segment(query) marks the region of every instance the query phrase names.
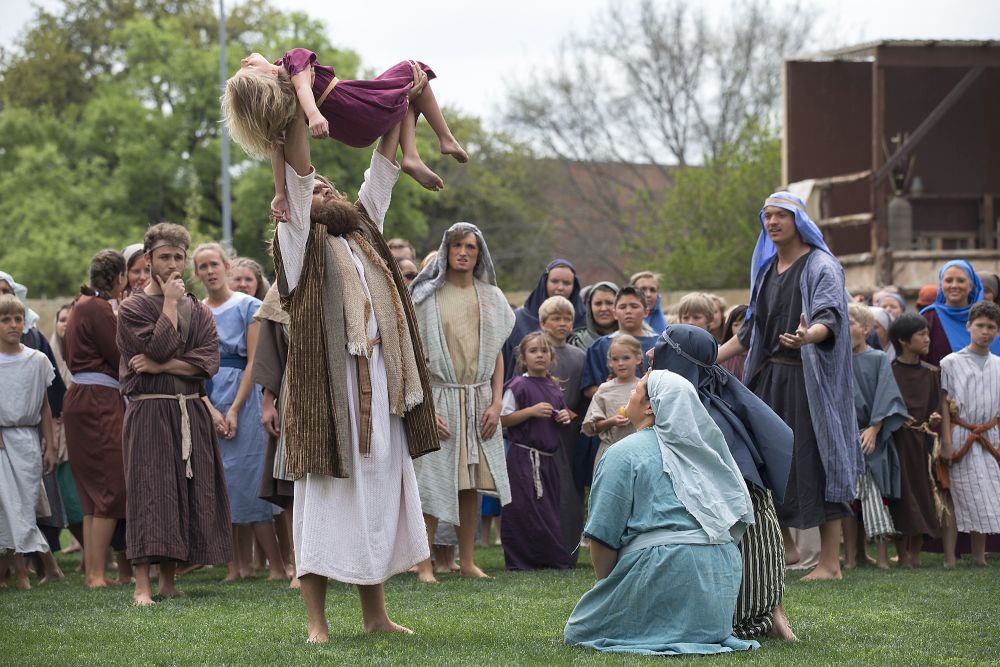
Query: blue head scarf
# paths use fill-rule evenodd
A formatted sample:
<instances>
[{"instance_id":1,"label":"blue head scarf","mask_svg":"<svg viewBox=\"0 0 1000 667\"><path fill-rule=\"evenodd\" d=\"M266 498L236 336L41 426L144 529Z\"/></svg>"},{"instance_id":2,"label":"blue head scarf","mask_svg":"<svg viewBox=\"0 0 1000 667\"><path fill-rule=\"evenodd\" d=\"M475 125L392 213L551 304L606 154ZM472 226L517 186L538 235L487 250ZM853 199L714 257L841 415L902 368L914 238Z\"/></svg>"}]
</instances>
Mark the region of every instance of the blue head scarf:
<instances>
[{"instance_id":1,"label":"blue head scarf","mask_svg":"<svg viewBox=\"0 0 1000 667\"><path fill-rule=\"evenodd\" d=\"M662 294L658 292L656 301L654 306L644 320L653 330L657 334L663 331L667 326L667 322L662 309Z\"/></svg>"},{"instance_id":2,"label":"blue head scarf","mask_svg":"<svg viewBox=\"0 0 1000 667\"><path fill-rule=\"evenodd\" d=\"M751 313L757 286L767 265L776 254L777 250L767 233L764 221L764 209L769 206L774 206L782 208L794 214L796 228L803 242L831 256L835 257L826 244L821 231L813 221L807 216L805 203L801 198L787 191L781 191L772 194L766 199L759 214L760 223L762 228L754 250L751 265L751 299L747 314L748 319Z\"/></svg>"},{"instance_id":3,"label":"blue head scarf","mask_svg":"<svg viewBox=\"0 0 1000 667\"><path fill-rule=\"evenodd\" d=\"M945 263L939 271L938 293L935 302L921 310L921 314L925 314L930 311L934 311L944 330L953 353L958 351L970 344L970 335L966 327L969 312L973 304L983 301L983 287L980 279L969 262L965 260L955 259ZM947 270L956 267L961 268L968 276L971 286L968 304L962 307L954 307L947 305L943 287L943 276ZM991 344L991 352L1000 355L1000 337Z\"/></svg>"},{"instance_id":4,"label":"blue head scarf","mask_svg":"<svg viewBox=\"0 0 1000 667\"><path fill-rule=\"evenodd\" d=\"M653 427L659 444L664 471L671 477L676 495L687 510L698 522L713 541L724 543L741 538L747 526L755 522L749 492L722 432L704 407L693 385L672 371L654 370L648 374L646 387L655 421Z\"/></svg>"}]
</instances>

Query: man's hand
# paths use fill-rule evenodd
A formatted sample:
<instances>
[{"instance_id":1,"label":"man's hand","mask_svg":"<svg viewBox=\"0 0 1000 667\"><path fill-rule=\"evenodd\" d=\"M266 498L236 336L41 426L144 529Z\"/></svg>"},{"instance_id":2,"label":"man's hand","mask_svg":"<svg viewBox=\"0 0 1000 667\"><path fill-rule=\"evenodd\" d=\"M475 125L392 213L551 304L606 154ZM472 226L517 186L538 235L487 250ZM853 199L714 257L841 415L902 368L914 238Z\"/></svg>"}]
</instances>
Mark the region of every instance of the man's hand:
<instances>
[{"instance_id":1,"label":"man's hand","mask_svg":"<svg viewBox=\"0 0 1000 667\"><path fill-rule=\"evenodd\" d=\"M179 302L186 292L186 289L180 273L174 272L168 279L164 281L154 274L154 276L157 281L165 299L174 301L175 303Z\"/></svg>"},{"instance_id":2,"label":"man's hand","mask_svg":"<svg viewBox=\"0 0 1000 667\"><path fill-rule=\"evenodd\" d=\"M812 342L809 338L809 333L804 314L800 314L800 318L799 325L794 333L784 333L779 336L779 340L782 345L791 349L798 349Z\"/></svg>"},{"instance_id":3,"label":"man's hand","mask_svg":"<svg viewBox=\"0 0 1000 667\"><path fill-rule=\"evenodd\" d=\"M329 136L329 122L318 112L308 118L309 130L312 137L317 138L324 138Z\"/></svg>"},{"instance_id":4,"label":"man's hand","mask_svg":"<svg viewBox=\"0 0 1000 667\"><path fill-rule=\"evenodd\" d=\"M410 62L413 75L413 84L408 94L408 99L412 101L422 93L428 82L428 79L426 73L416 62L411 60Z\"/></svg>"},{"instance_id":5,"label":"man's hand","mask_svg":"<svg viewBox=\"0 0 1000 667\"><path fill-rule=\"evenodd\" d=\"M270 401L265 400L262 409L262 415L261 422L268 434L274 437L280 437L280 416L276 406Z\"/></svg>"},{"instance_id":6,"label":"man's hand","mask_svg":"<svg viewBox=\"0 0 1000 667\"><path fill-rule=\"evenodd\" d=\"M272 199L271 206L271 213L277 222L287 222L289 218L289 209L286 198L284 194L274 195L276 196Z\"/></svg>"},{"instance_id":7,"label":"man's hand","mask_svg":"<svg viewBox=\"0 0 1000 667\"><path fill-rule=\"evenodd\" d=\"M449 429L446 421L439 415L435 415L435 417L438 435L440 440L447 440L451 437L451 433Z\"/></svg>"},{"instance_id":8,"label":"man's hand","mask_svg":"<svg viewBox=\"0 0 1000 667\"><path fill-rule=\"evenodd\" d=\"M152 375L162 373L163 369L162 365L143 354L139 354L132 357L128 363L128 367L138 373L143 373Z\"/></svg>"},{"instance_id":9,"label":"man's hand","mask_svg":"<svg viewBox=\"0 0 1000 667\"><path fill-rule=\"evenodd\" d=\"M484 439L491 439L496 432L499 422L501 407L501 403L493 403L487 409L482 417L480 426L481 430L481 437Z\"/></svg>"}]
</instances>

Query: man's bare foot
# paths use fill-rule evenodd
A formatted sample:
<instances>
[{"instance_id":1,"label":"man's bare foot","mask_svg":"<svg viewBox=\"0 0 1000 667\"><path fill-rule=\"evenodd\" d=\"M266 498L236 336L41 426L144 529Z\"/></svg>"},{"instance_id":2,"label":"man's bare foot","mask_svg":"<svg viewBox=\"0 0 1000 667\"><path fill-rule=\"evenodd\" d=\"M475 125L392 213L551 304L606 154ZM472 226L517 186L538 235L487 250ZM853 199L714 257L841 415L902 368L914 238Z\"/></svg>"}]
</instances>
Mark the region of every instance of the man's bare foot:
<instances>
[{"instance_id":1,"label":"man's bare foot","mask_svg":"<svg viewBox=\"0 0 1000 667\"><path fill-rule=\"evenodd\" d=\"M365 633L398 633L410 635L416 634L411 630L394 622L387 618L381 621L373 623L364 623L363 628Z\"/></svg>"},{"instance_id":2,"label":"man's bare foot","mask_svg":"<svg viewBox=\"0 0 1000 667\"><path fill-rule=\"evenodd\" d=\"M818 565L812 572L800 579L800 581L813 581L834 580L838 580L842 579L842 575L839 569L833 570Z\"/></svg>"},{"instance_id":3,"label":"man's bare foot","mask_svg":"<svg viewBox=\"0 0 1000 667\"><path fill-rule=\"evenodd\" d=\"M15 587L20 590L28 590L32 589L29 576L25 575L23 576L18 576L15 581Z\"/></svg>"},{"instance_id":4,"label":"man's bare foot","mask_svg":"<svg viewBox=\"0 0 1000 667\"><path fill-rule=\"evenodd\" d=\"M101 588L106 587L110 584L105 578L101 577L102 578L86 580L84 585L88 588Z\"/></svg>"},{"instance_id":5,"label":"man's bare foot","mask_svg":"<svg viewBox=\"0 0 1000 667\"><path fill-rule=\"evenodd\" d=\"M308 628L308 634L307 643L318 644L328 643L329 639L329 634L328 627L325 623L321 626L311 627Z\"/></svg>"},{"instance_id":6,"label":"man's bare foot","mask_svg":"<svg viewBox=\"0 0 1000 667\"><path fill-rule=\"evenodd\" d=\"M435 584L440 583L434 575L433 571L426 571L418 570L417 577L419 582L427 584Z\"/></svg>"},{"instance_id":7,"label":"man's bare foot","mask_svg":"<svg viewBox=\"0 0 1000 667\"><path fill-rule=\"evenodd\" d=\"M469 159L467 152L462 147L453 137L441 140L440 145L441 153L445 155L451 155L460 163L467 163Z\"/></svg>"},{"instance_id":8,"label":"man's bare foot","mask_svg":"<svg viewBox=\"0 0 1000 667\"><path fill-rule=\"evenodd\" d=\"M461 566L460 569L461 576L471 578L492 579L495 578L487 574L476 565L468 566Z\"/></svg>"},{"instance_id":9,"label":"man's bare foot","mask_svg":"<svg viewBox=\"0 0 1000 667\"><path fill-rule=\"evenodd\" d=\"M413 178L425 188L432 191L439 191L444 187L444 183L442 179L422 162L419 157L414 158L408 157L404 157L401 162L401 169Z\"/></svg>"},{"instance_id":10,"label":"man's bare foot","mask_svg":"<svg viewBox=\"0 0 1000 667\"><path fill-rule=\"evenodd\" d=\"M800 551L793 545L789 546L786 544L784 551L785 565L788 566L798 563L801 559Z\"/></svg>"},{"instance_id":11,"label":"man's bare foot","mask_svg":"<svg viewBox=\"0 0 1000 667\"><path fill-rule=\"evenodd\" d=\"M298 577L292 577L289 587L290 589L297 590L301 588L301 583Z\"/></svg>"},{"instance_id":12,"label":"man's bare foot","mask_svg":"<svg viewBox=\"0 0 1000 667\"><path fill-rule=\"evenodd\" d=\"M266 580L269 581L287 581L289 578L285 571L282 569L276 570L278 571L271 570Z\"/></svg>"},{"instance_id":13,"label":"man's bare foot","mask_svg":"<svg viewBox=\"0 0 1000 667\"><path fill-rule=\"evenodd\" d=\"M773 609L773 626L768 635L772 637L786 641L798 641L797 637L792 630L789 622L782 606L780 605Z\"/></svg>"},{"instance_id":14,"label":"man's bare foot","mask_svg":"<svg viewBox=\"0 0 1000 667\"><path fill-rule=\"evenodd\" d=\"M142 592L136 591L133 595L133 604L136 606L150 606L156 604L149 592Z\"/></svg>"}]
</instances>

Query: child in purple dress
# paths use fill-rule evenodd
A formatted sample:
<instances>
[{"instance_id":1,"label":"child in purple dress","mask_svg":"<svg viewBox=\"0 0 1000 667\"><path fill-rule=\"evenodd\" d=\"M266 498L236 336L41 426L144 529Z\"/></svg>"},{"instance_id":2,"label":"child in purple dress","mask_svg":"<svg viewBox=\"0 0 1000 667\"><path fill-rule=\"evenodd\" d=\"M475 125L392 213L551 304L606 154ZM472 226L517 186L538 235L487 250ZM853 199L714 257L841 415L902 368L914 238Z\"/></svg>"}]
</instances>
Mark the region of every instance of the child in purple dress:
<instances>
[{"instance_id":1,"label":"child in purple dress","mask_svg":"<svg viewBox=\"0 0 1000 667\"><path fill-rule=\"evenodd\" d=\"M569 424L573 418L565 407L560 386L548 372L555 356L552 344L543 332L533 332L524 337L519 346L520 357L527 374L512 378L506 383L500 420L510 444L506 458L512 501L503 508L503 545L506 567L510 570L530 570L542 568L568 569L571 563L571 556L563 542L560 520L560 479L554 456L560 447L559 425Z\"/></svg>"},{"instance_id":2,"label":"child in purple dress","mask_svg":"<svg viewBox=\"0 0 1000 667\"><path fill-rule=\"evenodd\" d=\"M464 164L468 156L451 132L427 81L436 77L430 67L414 61L402 61L373 80L339 80L332 67L318 64L315 53L303 48L294 48L272 64L256 52L242 59L240 69L227 81L222 101L222 113L233 139L250 154L261 156L270 155L275 176L276 196L271 209L279 220L288 214L284 197L282 135L290 123L304 113L313 137L328 137L355 148L365 148L400 123L401 168L427 189L441 190L443 180L422 162L416 147L415 127L418 116L423 113L438 137L442 154L448 154Z\"/></svg>"}]
</instances>

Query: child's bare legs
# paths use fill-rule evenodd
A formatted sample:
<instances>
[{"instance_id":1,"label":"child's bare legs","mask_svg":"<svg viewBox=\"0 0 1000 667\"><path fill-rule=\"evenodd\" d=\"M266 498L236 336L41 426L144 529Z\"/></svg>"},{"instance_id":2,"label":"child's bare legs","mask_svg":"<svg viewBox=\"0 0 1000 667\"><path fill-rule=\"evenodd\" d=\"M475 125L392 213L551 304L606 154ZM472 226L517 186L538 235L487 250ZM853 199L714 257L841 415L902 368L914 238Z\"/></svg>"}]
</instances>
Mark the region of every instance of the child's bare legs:
<instances>
[{"instance_id":1,"label":"child's bare legs","mask_svg":"<svg viewBox=\"0 0 1000 667\"><path fill-rule=\"evenodd\" d=\"M459 512L460 522L456 529L458 535L460 556L460 571L462 576L478 578L491 578L477 566L474 560L475 532L479 511L480 503L478 493L473 489L459 491Z\"/></svg>"},{"instance_id":2,"label":"child's bare legs","mask_svg":"<svg viewBox=\"0 0 1000 667\"><path fill-rule=\"evenodd\" d=\"M789 529L785 527L781 527L784 546L784 557L786 566L795 564L799 562L801 557L794 540Z\"/></svg>"},{"instance_id":3,"label":"child's bare legs","mask_svg":"<svg viewBox=\"0 0 1000 667\"><path fill-rule=\"evenodd\" d=\"M253 550L254 532L251 525L239 525L234 527L235 531L234 554L238 551L239 576L242 578L252 578L255 573L253 562Z\"/></svg>"},{"instance_id":4,"label":"child's bare legs","mask_svg":"<svg viewBox=\"0 0 1000 667\"><path fill-rule=\"evenodd\" d=\"M307 615L308 638L307 643L325 643L329 640L328 627L325 615L325 605L327 582L327 578L314 574L306 574L299 577L300 584Z\"/></svg>"},{"instance_id":5,"label":"child's bare legs","mask_svg":"<svg viewBox=\"0 0 1000 667\"><path fill-rule=\"evenodd\" d=\"M295 580L295 563L291 521L292 510L288 509L283 511L275 517L274 526L280 554L285 565L286 575Z\"/></svg>"},{"instance_id":6,"label":"child's bare legs","mask_svg":"<svg viewBox=\"0 0 1000 667\"><path fill-rule=\"evenodd\" d=\"M857 556L858 524L856 516L853 515L842 519L842 523L845 563L845 570L854 570L857 566Z\"/></svg>"},{"instance_id":7,"label":"child's bare legs","mask_svg":"<svg viewBox=\"0 0 1000 667\"><path fill-rule=\"evenodd\" d=\"M481 518L481 531L479 545L482 547L486 547L490 545L490 537L494 516L483 515Z\"/></svg>"},{"instance_id":8,"label":"child's bare legs","mask_svg":"<svg viewBox=\"0 0 1000 667\"><path fill-rule=\"evenodd\" d=\"M114 518L90 516L84 516L84 525L85 586L92 588L104 587L108 585L105 575L105 561L117 522Z\"/></svg>"},{"instance_id":9,"label":"child's bare legs","mask_svg":"<svg viewBox=\"0 0 1000 667\"><path fill-rule=\"evenodd\" d=\"M944 560L944 568L954 568L956 564L957 524L955 523L954 506L950 494L945 494L945 500L947 507L947 511L942 519L942 537Z\"/></svg>"},{"instance_id":10,"label":"child's bare legs","mask_svg":"<svg viewBox=\"0 0 1000 667\"><path fill-rule=\"evenodd\" d=\"M443 180L425 164L420 157L417 147L415 134L416 118L414 107L412 102L400 124L400 133L399 142L403 155L400 165L402 170L413 178L424 187L430 190L435 191L442 189L444 185Z\"/></svg>"},{"instance_id":11,"label":"child's bare legs","mask_svg":"<svg viewBox=\"0 0 1000 667\"><path fill-rule=\"evenodd\" d=\"M117 577L114 583L118 585L126 585L133 582L134 574L130 563L127 558L125 551L117 551L115 555L117 566Z\"/></svg>"},{"instance_id":12,"label":"child's bare legs","mask_svg":"<svg viewBox=\"0 0 1000 667\"><path fill-rule=\"evenodd\" d=\"M983 566L987 565L986 561L985 550L986 536L984 533L974 532L970 532L970 537L971 553L973 560L977 565Z\"/></svg>"},{"instance_id":13,"label":"child's bare legs","mask_svg":"<svg viewBox=\"0 0 1000 667\"><path fill-rule=\"evenodd\" d=\"M877 551L876 566L880 569L885 570L889 570L889 557L888 555L889 539L880 539L877 543ZM899 562L902 562L901 557Z\"/></svg>"},{"instance_id":14,"label":"child's bare legs","mask_svg":"<svg viewBox=\"0 0 1000 667\"><path fill-rule=\"evenodd\" d=\"M468 162L469 156L452 134L437 102L430 83L428 83L420 95L411 101L411 105L420 113L424 115L439 140L441 153L447 155L452 155L458 162L463 163Z\"/></svg>"},{"instance_id":15,"label":"child's bare legs","mask_svg":"<svg viewBox=\"0 0 1000 667\"><path fill-rule=\"evenodd\" d=\"M357 586L361 603L364 631L369 633L378 632L388 632L410 634L414 634L411 630L392 621L388 616L385 605L383 584L373 585Z\"/></svg>"},{"instance_id":16,"label":"child's bare legs","mask_svg":"<svg viewBox=\"0 0 1000 667\"><path fill-rule=\"evenodd\" d=\"M252 524L252 531L255 538L268 562L269 572L268 581L286 580L288 577L278 545L274 522L270 521Z\"/></svg>"},{"instance_id":17,"label":"child's bare legs","mask_svg":"<svg viewBox=\"0 0 1000 667\"><path fill-rule=\"evenodd\" d=\"M38 583L43 584L61 581L65 579L65 576L55 559L51 551L39 553L39 558L42 565L42 575Z\"/></svg>"},{"instance_id":18,"label":"child's bare legs","mask_svg":"<svg viewBox=\"0 0 1000 667\"><path fill-rule=\"evenodd\" d=\"M500 516L496 516L494 521L496 529L496 537L494 541L494 545L501 545L502 541L501 533L502 517Z\"/></svg>"},{"instance_id":19,"label":"child's bare legs","mask_svg":"<svg viewBox=\"0 0 1000 667\"><path fill-rule=\"evenodd\" d=\"M240 565L241 557L239 546L238 526L234 524L231 527L231 536L233 548L233 559L227 563L227 574L223 581L226 582L234 582L239 580L240 576Z\"/></svg>"},{"instance_id":20,"label":"child's bare legs","mask_svg":"<svg viewBox=\"0 0 1000 667\"><path fill-rule=\"evenodd\" d=\"M418 580L423 583L439 583L434 574L432 558L430 557L417 565L417 570ZM424 517L428 540L429 547L432 551L434 547L433 543L438 523L438 518L425 513Z\"/></svg>"},{"instance_id":21,"label":"child's bare legs","mask_svg":"<svg viewBox=\"0 0 1000 667\"><path fill-rule=\"evenodd\" d=\"M177 563L174 561L164 561L159 564L158 587L157 594L162 597L167 598L173 598L182 597L183 593L178 590L175 586Z\"/></svg>"},{"instance_id":22,"label":"child's bare legs","mask_svg":"<svg viewBox=\"0 0 1000 667\"><path fill-rule=\"evenodd\" d=\"M15 587L21 590L31 590L30 580L25 557L21 554L14 553L12 557L12 563L15 575Z\"/></svg>"},{"instance_id":23,"label":"child's bare legs","mask_svg":"<svg viewBox=\"0 0 1000 667\"><path fill-rule=\"evenodd\" d=\"M133 595L134 604L138 606L146 606L154 604L149 575L150 565L147 563L134 566L135 582L135 587ZM162 570L160 576L163 577Z\"/></svg>"},{"instance_id":24,"label":"child's bare legs","mask_svg":"<svg viewBox=\"0 0 1000 667\"><path fill-rule=\"evenodd\" d=\"M819 562L813 571L800 580L804 581L825 580L838 580L842 578L839 559L841 531L841 520L837 519L820 525L821 548Z\"/></svg>"},{"instance_id":25,"label":"child's bare legs","mask_svg":"<svg viewBox=\"0 0 1000 667\"><path fill-rule=\"evenodd\" d=\"M449 545L434 545L432 553L434 562L434 573L449 573L454 570L454 547Z\"/></svg>"},{"instance_id":26,"label":"child's bare legs","mask_svg":"<svg viewBox=\"0 0 1000 667\"><path fill-rule=\"evenodd\" d=\"M923 535L913 535L905 538L904 539L906 543L906 550L908 558L908 563L910 567L920 567L920 556L923 545Z\"/></svg>"}]
</instances>

